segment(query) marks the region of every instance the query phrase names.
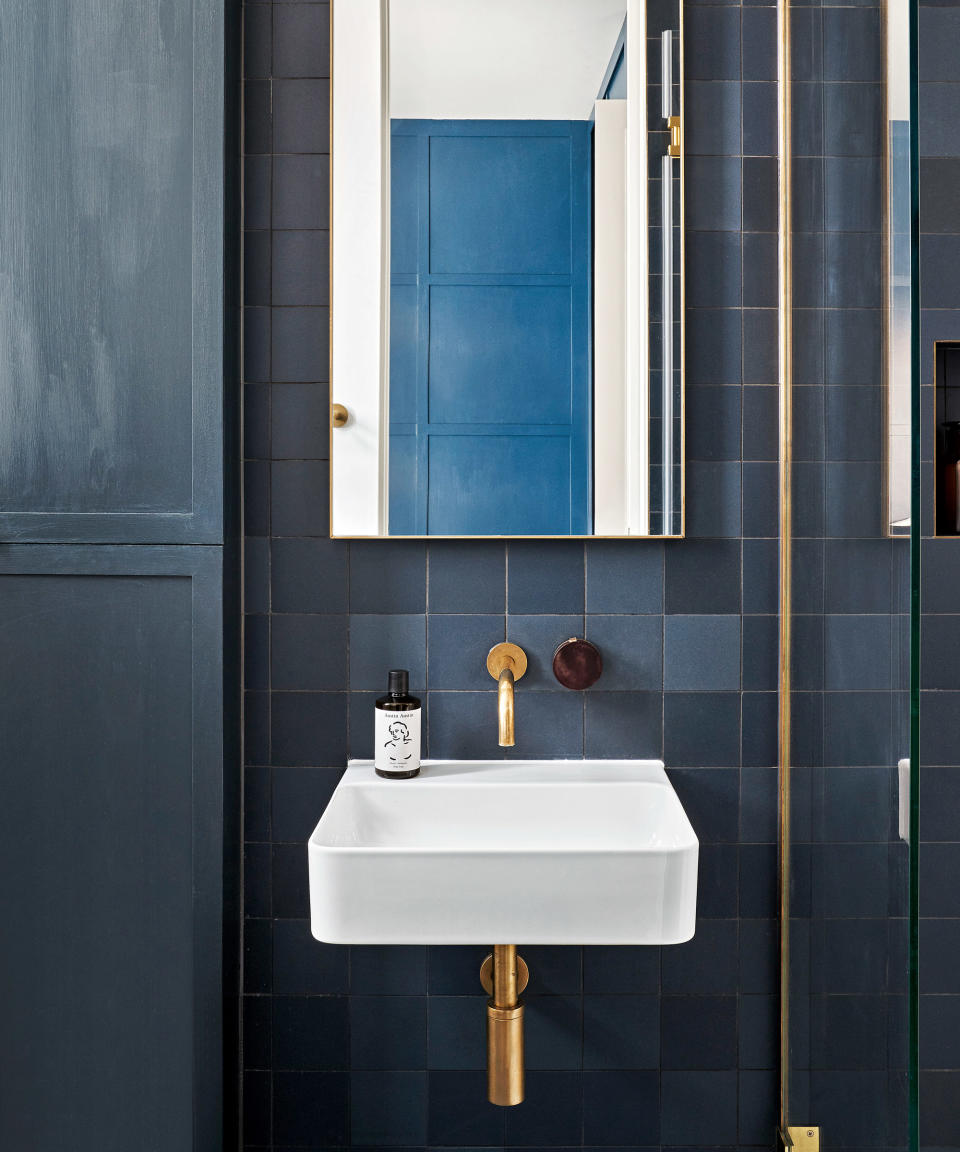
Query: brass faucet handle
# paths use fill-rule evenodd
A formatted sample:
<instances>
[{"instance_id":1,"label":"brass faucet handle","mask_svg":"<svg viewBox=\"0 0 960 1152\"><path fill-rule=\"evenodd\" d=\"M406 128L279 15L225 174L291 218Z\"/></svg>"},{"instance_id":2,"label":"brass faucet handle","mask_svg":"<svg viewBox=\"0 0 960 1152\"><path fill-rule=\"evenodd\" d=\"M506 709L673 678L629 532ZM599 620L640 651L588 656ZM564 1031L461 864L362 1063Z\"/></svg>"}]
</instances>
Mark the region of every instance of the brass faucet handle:
<instances>
[{"instance_id":1,"label":"brass faucet handle","mask_svg":"<svg viewBox=\"0 0 960 1152\"><path fill-rule=\"evenodd\" d=\"M497 681L504 670L508 670L512 673L514 681L519 680L525 673L527 669L527 656L523 649L517 645L509 642L503 642L492 647L487 656L486 664L488 672Z\"/></svg>"}]
</instances>

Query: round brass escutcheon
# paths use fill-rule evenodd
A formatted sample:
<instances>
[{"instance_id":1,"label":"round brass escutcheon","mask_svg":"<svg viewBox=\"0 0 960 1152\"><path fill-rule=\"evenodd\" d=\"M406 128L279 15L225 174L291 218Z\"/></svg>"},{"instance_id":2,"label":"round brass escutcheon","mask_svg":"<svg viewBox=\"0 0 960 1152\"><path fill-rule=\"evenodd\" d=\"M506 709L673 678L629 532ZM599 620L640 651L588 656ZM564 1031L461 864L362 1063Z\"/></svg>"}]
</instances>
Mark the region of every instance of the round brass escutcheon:
<instances>
[{"instance_id":1,"label":"round brass escutcheon","mask_svg":"<svg viewBox=\"0 0 960 1152\"><path fill-rule=\"evenodd\" d=\"M486 662L487 670L494 679L499 679L501 672L506 668L512 672L515 681L521 679L527 669L527 656L523 649L517 645L509 642L504 642L496 645L489 651Z\"/></svg>"},{"instance_id":2,"label":"round brass escutcheon","mask_svg":"<svg viewBox=\"0 0 960 1152\"><path fill-rule=\"evenodd\" d=\"M349 419L349 414L348 410L344 405L334 402L331 406L331 423L334 428L340 428L346 425Z\"/></svg>"},{"instance_id":3,"label":"round brass escutcheon","mask_svg":"<svg viewBox=\"0 0 960 1152\"><path fill-rule=\"evenodd\" d=\"M480 973L480 983L488 995L493 995L493 967L494 959L492 953L486 957L481 966ZM517 992L519 996L526 988L529 981L529 969L523 958L517 955Z\"/></svg>"}]
</instances>

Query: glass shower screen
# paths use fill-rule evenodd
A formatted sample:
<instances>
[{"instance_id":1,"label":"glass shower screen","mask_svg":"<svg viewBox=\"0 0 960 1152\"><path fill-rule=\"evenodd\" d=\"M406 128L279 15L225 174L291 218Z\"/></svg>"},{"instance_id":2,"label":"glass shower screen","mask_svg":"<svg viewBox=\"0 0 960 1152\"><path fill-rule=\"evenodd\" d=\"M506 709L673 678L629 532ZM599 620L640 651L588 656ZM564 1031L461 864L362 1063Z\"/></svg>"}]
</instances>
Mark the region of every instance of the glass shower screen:
<instances>
[{"instance_id":1,"label":"glass shower screen","mask_svg":"<svg viewBox=\"0 0 960 1152\"><path fill-rule=\"evenodd\" d=\"M792 418L792 488L784 522L788 525L787 645L780 689L788 694L788 747L781 747L781 1024L783 1028L781 1127L799 1143L815 1132L822 1148L911 1148L911 864L909 843L911 504L912 261L911 72L909 0L851 8L793 8L788 80L792 79L782 171L789 173L789 271L792 353L781 371Z\"/></svg>"}]
</instances>

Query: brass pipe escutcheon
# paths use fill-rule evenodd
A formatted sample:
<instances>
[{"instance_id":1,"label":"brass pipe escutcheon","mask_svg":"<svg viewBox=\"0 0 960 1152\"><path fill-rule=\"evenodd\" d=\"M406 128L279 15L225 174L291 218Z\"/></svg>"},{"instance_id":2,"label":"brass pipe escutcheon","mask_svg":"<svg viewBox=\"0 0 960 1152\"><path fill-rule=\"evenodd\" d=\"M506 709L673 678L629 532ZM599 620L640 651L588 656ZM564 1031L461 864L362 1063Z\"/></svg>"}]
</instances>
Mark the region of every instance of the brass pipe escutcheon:
<instances>
[{"instance_id":1,"label":"brass pipe escutcheon","mask_svg":"<svg viewBox=\"0 0 960 1152\"><path fill-rule=\"evenodd\" d=\"M521 985L526 983L526 966L517 956L515 945L499 945L494 948L492 960L492 994L487 1006L487 1051L488 1097L491 1103L500 1106L515 1106L524 1100L524 1048L523 1003L519 996Z\"/></svg>"}]
</instances>

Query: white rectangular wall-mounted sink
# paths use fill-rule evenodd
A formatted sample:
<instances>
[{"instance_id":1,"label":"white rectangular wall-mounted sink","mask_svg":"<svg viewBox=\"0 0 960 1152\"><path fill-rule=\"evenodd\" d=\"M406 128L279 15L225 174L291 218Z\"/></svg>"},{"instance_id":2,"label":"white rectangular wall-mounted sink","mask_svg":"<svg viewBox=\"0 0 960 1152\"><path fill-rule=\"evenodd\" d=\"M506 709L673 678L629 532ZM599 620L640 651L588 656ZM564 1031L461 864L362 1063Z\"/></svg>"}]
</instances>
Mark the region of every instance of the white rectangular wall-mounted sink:
<instances>
[{"instance_id":1,"label":"white rectangular wall-mounted sink","mask_svg":"<svg viewBox=\"0 0 960 1152\"><path fill-rule=\"evenodd\" d=\"M372 762L351 762L308 843L312 933L319 941L347 944L671 944L686 941L694 934L699 842L660 761L424 761L420 777L402 782L377 778Z\"/></svg>"}]
</instances>

